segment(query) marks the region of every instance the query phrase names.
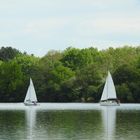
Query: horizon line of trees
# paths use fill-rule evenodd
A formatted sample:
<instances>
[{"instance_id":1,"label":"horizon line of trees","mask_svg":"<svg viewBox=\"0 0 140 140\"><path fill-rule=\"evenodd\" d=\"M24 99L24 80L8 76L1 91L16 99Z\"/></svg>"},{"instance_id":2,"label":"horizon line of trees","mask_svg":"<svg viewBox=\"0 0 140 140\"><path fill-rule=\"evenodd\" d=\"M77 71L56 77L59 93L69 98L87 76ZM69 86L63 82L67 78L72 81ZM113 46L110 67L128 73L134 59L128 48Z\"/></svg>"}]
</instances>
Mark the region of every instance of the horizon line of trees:
<instances>
[{"instance_id":1,"label":"horizon line of trees","mask_svg":"<svg viewBox=\"0 0 140 140\"><path fill-rule=\"evenodd\" d=\"M10 47L1 47L0 50L0 102L23 102L26 94L29 82L30 76L33 80L39 102L99 102L100 100L108 70L111 72L114 82L116 89L117 95L119 99L122 103L140 103L140 47L125 46L121 48L110 48L103 50L99 50L93 47L82 49L75 48L69 47L63 51L49 51L45 56L41 57L37 57L26 53L22 53L18 50L14 48Z\"/></svg>"}]
</instances>

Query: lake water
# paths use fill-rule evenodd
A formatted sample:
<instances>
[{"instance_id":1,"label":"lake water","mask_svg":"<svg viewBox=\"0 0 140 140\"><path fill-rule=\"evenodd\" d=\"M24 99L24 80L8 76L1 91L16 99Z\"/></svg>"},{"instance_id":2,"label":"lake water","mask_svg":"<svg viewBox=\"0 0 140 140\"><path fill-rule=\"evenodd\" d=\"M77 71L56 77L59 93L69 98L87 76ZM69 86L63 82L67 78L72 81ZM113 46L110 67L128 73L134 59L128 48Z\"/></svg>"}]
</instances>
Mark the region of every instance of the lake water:
<instances>
[{"instance_id":1,"label":"lake water","mask_svg":"<svg viewBox=\"0 0 140 140\"><path fill-rule=\"evenodd\" d=\"M121 104L121 106L115 107L104 107L97 104L72 103L42 103L38 106L32 107L25 106L21 103L13 104L8 104L0 103L0 140L140 140L140 104Z\"/></svg>"}]
</instances>

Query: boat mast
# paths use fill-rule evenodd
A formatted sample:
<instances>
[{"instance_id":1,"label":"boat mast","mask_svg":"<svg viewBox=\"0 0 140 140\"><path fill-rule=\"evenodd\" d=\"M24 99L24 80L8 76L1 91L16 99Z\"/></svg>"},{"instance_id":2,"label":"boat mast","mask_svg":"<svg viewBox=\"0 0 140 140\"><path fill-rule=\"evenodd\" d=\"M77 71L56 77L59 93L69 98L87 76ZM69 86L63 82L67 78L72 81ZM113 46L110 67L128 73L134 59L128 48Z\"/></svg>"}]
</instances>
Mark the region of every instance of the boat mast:
<instances>
[{"instance_id":1,"label":"boat mast","mask_svg":"<svg viewBox=\"0 0 140 140\"><path fill-rule=\"evenodd\" d=\"M31 99L31 79L30 77L30 81L29 90L29 99Z\"/></svg>"},{"instance_id":2,"label":"boat mast","mask_svg":"<svg viewBox=\"0 0 140 140\"><path fill-rule=\"evenodd\" d=\"M109 80L108 75L109 75L109 71L108 70L107 81L107 101L108 99L108 84Z\"/></svg>"}]
</instances>

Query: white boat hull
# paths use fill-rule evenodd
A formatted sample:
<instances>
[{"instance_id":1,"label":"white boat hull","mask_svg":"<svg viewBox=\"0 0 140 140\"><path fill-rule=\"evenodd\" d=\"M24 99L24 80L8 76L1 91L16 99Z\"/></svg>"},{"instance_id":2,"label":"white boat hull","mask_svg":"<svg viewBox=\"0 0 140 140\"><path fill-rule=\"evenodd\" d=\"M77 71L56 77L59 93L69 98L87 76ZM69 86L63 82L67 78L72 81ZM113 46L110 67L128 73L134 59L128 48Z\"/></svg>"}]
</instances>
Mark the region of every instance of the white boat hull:
<instances>
[{"instance_id":1,"label":"white boat hull","mask_svg":"<svg viewBox=\"0 0 140 140\"><path fill-rule=\"evenodd\" d=\"M35 102L25 102L24 105L29 106L36 106L39 105Z\"/></svg>"},{"instance_id":2,"label":"white boat hull","mask_svg":"<svg viewBox=\"0 0 140 140\"><path fill-rule=\"evenodd\" d=\"M101 101L100 104L102 106L119 106L120 105L119 102L115 101L109 101L111 100L107 101Z\"/></svg>"}]
</instances>

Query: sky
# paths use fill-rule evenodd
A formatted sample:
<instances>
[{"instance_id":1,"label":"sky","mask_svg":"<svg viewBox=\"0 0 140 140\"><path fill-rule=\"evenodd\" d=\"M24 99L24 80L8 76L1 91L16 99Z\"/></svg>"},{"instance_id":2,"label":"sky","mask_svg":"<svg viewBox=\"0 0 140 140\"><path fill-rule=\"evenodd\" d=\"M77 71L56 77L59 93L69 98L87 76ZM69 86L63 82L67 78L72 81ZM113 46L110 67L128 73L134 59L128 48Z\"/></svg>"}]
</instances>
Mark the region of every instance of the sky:
<instances>
[{"instance_id":1,"label":"sky","mask_svg":"<svg viewBox=\"0 0 140 140\"><path fill-rule=\"evenodd\" d=\"M136 46L140 45L140 0L0 0L0 46L11 46L23 52L25 51L30 54L33 54L37 56L44 56L48 51L53 50L64 50L68 47L72 46L73 47L80 48L95 47L99 49L99 50L108 48L109 47L120 47L126 45L131 45Z\"/></svg>"}]
</instances>

